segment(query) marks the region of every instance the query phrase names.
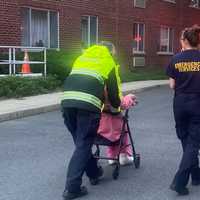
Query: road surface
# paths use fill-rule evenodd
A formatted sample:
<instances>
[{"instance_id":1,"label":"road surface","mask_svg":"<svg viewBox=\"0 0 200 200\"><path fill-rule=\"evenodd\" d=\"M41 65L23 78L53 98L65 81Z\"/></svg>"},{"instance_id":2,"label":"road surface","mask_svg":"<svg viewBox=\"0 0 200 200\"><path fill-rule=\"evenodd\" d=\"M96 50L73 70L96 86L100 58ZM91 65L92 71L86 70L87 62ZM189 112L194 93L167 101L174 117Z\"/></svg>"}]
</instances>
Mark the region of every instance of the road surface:
<instances>
[{"instance_id":1,"label":"road surface","mask_svg":"<svg viewBox=\"0 0 200 200\"><path fill-rule=\"evenodd\" d=\"M0 200L62 200L61 195L64 187L67 165L73 150L73 144L70 135L63 124L61 113L57 111L17 120L0 123ZM130 112L130 124L136 145L136 149L142 156L141 168L136 170L133 166L123 167L120 174L119 180L113 182L111 174L111 168L107 166L107 163L103 162L105 169L105 176L99 186L90 186L86 177L83 182L88 187L90 194L82 200L166 200L179 200L180 198L173 192L169 190L169 185L178 166L181 155L181 146L175 135L174 124L172 110L172 92L166 87L162 87L153 89L137 94L140 102L138 106ZM195 200L199 200L200 194L200 187L193 187L189 186L191 193L189 197L183 197L180 199Z\"/></svg>"}]
</instances>

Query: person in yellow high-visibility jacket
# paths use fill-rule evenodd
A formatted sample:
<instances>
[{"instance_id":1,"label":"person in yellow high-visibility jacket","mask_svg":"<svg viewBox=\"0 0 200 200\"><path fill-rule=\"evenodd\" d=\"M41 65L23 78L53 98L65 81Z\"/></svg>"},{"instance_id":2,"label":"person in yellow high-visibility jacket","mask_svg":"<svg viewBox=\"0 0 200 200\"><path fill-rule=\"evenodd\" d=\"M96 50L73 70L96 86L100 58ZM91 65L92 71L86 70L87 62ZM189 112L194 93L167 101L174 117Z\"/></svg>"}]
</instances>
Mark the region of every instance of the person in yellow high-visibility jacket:
<instances>
[{"instance_id":1,"label":"person in yellow high-visibility jacket","mask_svg":"<svg viewBox=\"0 0 200 200\"><path fill-rule=\"evenodd\" d=\"M97 132L104 100L104 89L106 85L109 100L113 108L114 108L117 112L121 102L120 98L121 94L120 85L120 80L116 64L113 58L115 51L114 45L108 42L104 42L100 44L92 46L83 52L82 55L77 58L73 65L70 75L66 78L63 98L61 103L62 107L64 120L65 124L71 133L75 144L75 150L69 163L67 175L66 186L63 194L64 200L74 199L86 195L87 191L86 187L81 186L82 184L82 176L85 171L92 185L97 184L100 176L102 176L103 172L102 168L97 165L97 162L92 155L92 145Z\"/></svg>"}]
</instances>

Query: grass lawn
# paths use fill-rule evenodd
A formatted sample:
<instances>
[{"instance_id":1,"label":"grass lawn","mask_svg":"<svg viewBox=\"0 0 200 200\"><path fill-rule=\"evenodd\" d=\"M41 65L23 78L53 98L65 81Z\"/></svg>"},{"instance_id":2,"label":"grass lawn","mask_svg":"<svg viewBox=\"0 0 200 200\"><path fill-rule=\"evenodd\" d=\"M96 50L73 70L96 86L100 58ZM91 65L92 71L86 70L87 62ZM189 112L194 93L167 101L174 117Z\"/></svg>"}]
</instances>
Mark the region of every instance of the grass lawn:
<instances>
[{"instance_id":1,"label":"grass lawn","mask_svg":"<svg viewBox=\"0 0 200 200\"><path fill-rule=\"evenodd\" d=\"M122 82L140 81L143 80L162 80L167 79L167 76L165 74L165 69L161 67L139 67L132 70L133 71L128 70L128 69L121 72L121 76Z\"/></svg>"}]
</instances>

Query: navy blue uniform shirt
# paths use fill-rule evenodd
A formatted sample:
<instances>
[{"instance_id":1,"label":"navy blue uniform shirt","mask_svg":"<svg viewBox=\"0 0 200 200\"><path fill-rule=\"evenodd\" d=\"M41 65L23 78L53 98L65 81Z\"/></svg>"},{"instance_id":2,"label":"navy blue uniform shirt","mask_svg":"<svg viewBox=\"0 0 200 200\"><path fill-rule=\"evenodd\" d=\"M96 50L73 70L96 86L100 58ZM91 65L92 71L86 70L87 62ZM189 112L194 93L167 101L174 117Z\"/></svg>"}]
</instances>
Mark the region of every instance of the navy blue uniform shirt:
<instances>
[{"instance_id":1,"label":"navy blue uniform shirt","mask_svg":"<svg viewBox=\"0 0 200 200\"><path fill-rule=\"evenodd\" d=\"M175 92L178 93L200 93L200 51L198 50L187 50L182 52L175 55L168 66L166 72L169 77L175 79Z\"/></svg>"}]
</instances>

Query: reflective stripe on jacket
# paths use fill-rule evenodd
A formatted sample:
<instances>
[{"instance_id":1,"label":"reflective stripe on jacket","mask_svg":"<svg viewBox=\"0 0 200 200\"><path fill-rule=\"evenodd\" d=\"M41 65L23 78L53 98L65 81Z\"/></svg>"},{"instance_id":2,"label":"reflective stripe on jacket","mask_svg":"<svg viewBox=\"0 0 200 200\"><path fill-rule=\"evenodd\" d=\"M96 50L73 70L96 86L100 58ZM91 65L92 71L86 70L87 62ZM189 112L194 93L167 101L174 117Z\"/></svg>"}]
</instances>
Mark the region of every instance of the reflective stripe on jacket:
<instances>
[{"instance_id":1,"label":"reflective stripe on jacket","mask_svg":"<svg viewBox=\"0 0 200 200\"><path fill-rule=\"evenodd\" d=\"M77 58L73 65L70 75L66 78L63 98L62 99L62 105L65 107L80 107L84 109L91 109L91 104L94 108L95 106L94 111L101 111L102 106L104 97L103 98L104 92L104 87L106 83L110 76L111 72L115 74L114 75L116 80L113 81L115 86L113 89L113 91L116 86L118 89L116 91L119 97L119 88L120 88L119 83L120 78L115 76L120 76L116 72L117 67L111 55L106 47L102 46L94 45L86 50L82 55ZM118 99L116 104L114 101L114 105L118 105ZM115 96L116 99L116 95Z\"/></svg>"}]
</instances>

